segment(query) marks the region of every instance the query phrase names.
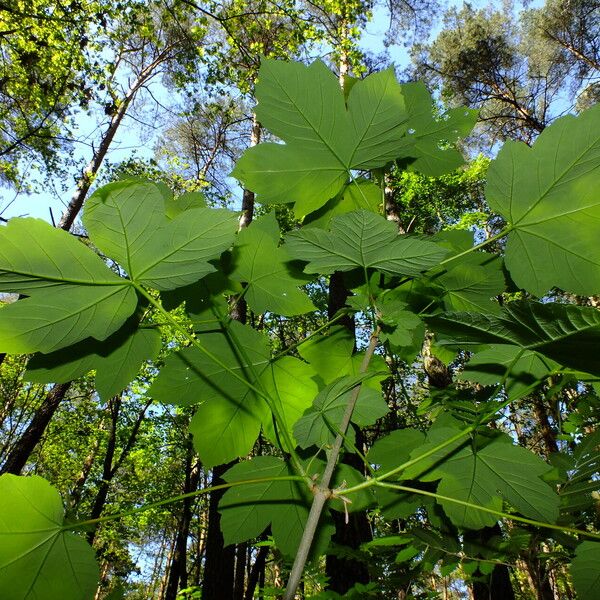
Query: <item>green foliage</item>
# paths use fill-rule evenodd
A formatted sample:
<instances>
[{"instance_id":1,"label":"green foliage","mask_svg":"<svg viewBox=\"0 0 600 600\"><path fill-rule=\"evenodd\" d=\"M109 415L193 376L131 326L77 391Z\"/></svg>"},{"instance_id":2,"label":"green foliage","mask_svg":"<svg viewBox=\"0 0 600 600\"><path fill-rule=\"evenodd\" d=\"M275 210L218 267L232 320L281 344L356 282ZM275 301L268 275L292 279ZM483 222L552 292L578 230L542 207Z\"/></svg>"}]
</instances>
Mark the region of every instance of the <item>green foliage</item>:
<instances>
[{"instance_id":1,"label":"green foliage","mask_svg":"<svg viewBox=\"0 0 600 600\"><path fill-rule=\"evenodd\" d=\"M398 236L396 226L381 217L365 211L356 211L333 218L330 232L312 228L292 233L287 236L287 246L292 257L309 263L304 270L309 273L320 273L329 274L335 271L346 271L356 268L374 268L382 272L399 275L415 275L438 263L446 255L445 251L432 243L415 238L403 237Z\"/></svg>"},{"instance_id":2,"label":"green foliage","mask_svg":"<svg viewBox=\"0 0 600 600\"><path fill-rule=\"evenodd\" d=\"M576 553L571 566L571 572L576 592L581 600L590 600L596 595L598 583L600 582L600 575L597 568L598 562L600 559L600 544L592 542L584 542L577 547Z\"/></svg>"},{"instance_id":3,"label":"green foliage","mask_svg":"<svg viewBox=\"0 0 600 600\"><path fill-rule=\"evenodd\" d=\"M60 597L66 600L77 600L94 597L98 575L98 567L92 550L82 537L69 532L69 525L64 523L64 511L59 494L48 482L37 476L22 478L5 474L0 477L0 584L5 600L26 600L32 598L43 600L53 600Z\"/></svg>"},{"instance_id":4,"label":"green foliage","mask_svg":"<svg viewBox=\"0 0 600 600\"><path fill-rule=\"evenodd\" d=\"M327 551L333 529L329 510L345 513L374 509L376 529L385 533L387 519L403 519L406 530L388 566L411 577L419 569L489 573L500 559L490 558L491 547L514 559L535 536L554 530L562 561L574 546L570 533L595 539L591 494L596 490L597 436L583 437L574 423L567 450L550 455L550 464L508 435L488 427L534 388L551 397L567 385L590 385L600 374L595 353L600 339L600 317L597 309L560 302L510 301L499 242L507 234L506 266L522 297L527 290L541 295L556 285L574 293L595 291L593 265L597 251L593 177L599 167L597 110L559 122L530 149L509 145L491 166L487 200L508 223L505 229L474 247L471 233L444 230L433 236L399 234L396 223L377 213L384 206L376 182L385 182L391 170L408 168L436 176L461 164L453 143L472 128L473 113L458 108L435 120L430 97L419 84L399 85L389 70L353 83L346 99L335 78L322 63L304 66L265 59L257 89L259 120L286 143L257 145L242 156L234 173L265 202L294 203L298 216L317 211L304 226L282 238L274 213L265 214L239 233L234 212L207 208L199 194L174 199L166 187L137 179L120 181L99 189L89 200L83 217L91 247L39 221L18 218L0 230L0 290L25 296L0 309L0 352L41 352L29 364L28 377L36 381L66 381L95 369L97 389L104 400L122 391L146 361L157 358L161 327L171 332L147 398L185 409L195 449L205 469L237 461L224 475L226 491L219 504L226 543L241 543L271 533L275 547L301 571L310 546L315 557ZM23 556L34 556L53 573L63 573L68 553L80 545L63 524L62 508L54 491L41 479L2 478L9 515L0 517L8 543L1 545L0 581L27 581L36 574L24 566ZM454 387L446 365L443 389L414 406L397 372L410 369L420 352L432 387L442 355L463 369ZM327 323L313 302L331 274L342 272L351 293L343 310ZM571 573L582 598L596 587L597 543L584 542L577 550ZM472 548L470 533L509 518L524 524L526 541L507 535L483 548ZM53 597L70 597L73 571L63 579L47 575ZM365 457L353 429L362 426L373 439L392 424L392 432L375 441ZM249 309L248 325L232 319L227 310L246 299ZM353 312L357 335L332 322ZM289 342L285 333L301 321L284 318L311 313ZM76 552L85 578L91 578L87 551ZM364 552L389 550L395 539L366 547ZM566 128L585 139L578 154ZM21 487L29 500L24 507L13 500ZM570 200L569 216L558 202L564 196ZM540 235L552 240L552 246L537 246ZM369 477L349 465L362 462ZM297 274L297 261L312 279ZM9 527L20 522L26 535Z\"/></svg>"},{"instance_id":5,"label":"green foliage","mask_svg":"<svg viewBox=\"0 0 600 600\"><path fill-rule=\"evenodd\" d=\"M304 486L295 481L264 481L266 482L234 487L227 491L220 502L219 509L221 513L223 534L227 544L244 541L258 536L270 525L277 547L286 555L293 556L297 550L310 508L310 496ZM230 468L225 477L226 481L233 482L263 478L287 476L291 474L288 465L280 459L273 457L258 457ZM333 528L330 523L322 530L320 539L316 541L316 555L326 547Z\"/></svg>"},{"instance_id":6,"label":"green foliage","mask_svg":"<svg viewBox=\"0 0 600 600\"><path fill-rule=\"evenodd\" d=\"M474 112L462 110L449 112L444 121L438 122L433 118L430 97L423 86L416 84L400 86L390 70L371 75L353 85L346 102L336 79L323 63L315 62L310 67L265 59L262 65L255 94L259 102L255 112L259 121L287 144L264 143L248 150L238 162L233 174L258 195L262 203L283 203L294 202L297 215L305 215L318 209L339 192L355 170L375 169L399 158L414 161L414 168L432 175L454 169L463 162L461 156L452 148L442 151L437 147L442 140L455 141L459 134L465 135L474 124ZM316 87L320 90L317 101L309 91Z\"/></svg>"},{"instance_id":7,"label":"green foliage","mask_svg":"<svg viewBox=\"0 0 600 600\"><path fill-rule=\"evenodd\" d=\"M543 131L532 149L521 143L507 142L489 169L486 193L490 207L505 218L509 226L509 232L505 260L512 277L518 286L540 297L554 286L586 296L600 292L600 252L594 242L597 234L595 224L600 216L600 205L594 191L594 183L599 177L600 137L600 105L576 117L568 115Z\"/></svg>"},{"instance_id":8,"label":"green foliage","mask_svg":"<svg viewBox=\"0 0 600 600\"><path fill-rule=\"evenodd\" d=\"M315 307L308 297L297 288L303 281L293 276L287 264L290 260L285 248L278 247L279 237L279 228L273 212L257 220L239 233L233 256L234 269L231 276L234 280L246 283L247 287L245 298L251 309L258 313L268 310L284 315L290 316L313 311Z\"/></svg>"}]
</instances>

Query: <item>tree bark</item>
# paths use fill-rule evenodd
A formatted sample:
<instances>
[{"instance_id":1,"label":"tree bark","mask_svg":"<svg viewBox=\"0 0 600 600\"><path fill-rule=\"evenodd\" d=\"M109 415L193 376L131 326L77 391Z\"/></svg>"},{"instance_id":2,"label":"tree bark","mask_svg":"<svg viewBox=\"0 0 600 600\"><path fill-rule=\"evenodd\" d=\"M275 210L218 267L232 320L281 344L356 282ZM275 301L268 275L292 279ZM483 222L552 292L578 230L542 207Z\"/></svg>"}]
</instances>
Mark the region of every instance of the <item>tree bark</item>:
<instances>
[{"instance_id":1,"label":"tree bark","mask_svg":"<svg viewBox=\"0 0 600 600\"><path fill-rule=\"evenodd\" d=\"M121 403L121 396L116 396L110 400L108 406L110 414L111 420L108 443L103 463L103 470L101 483L93 503L90 515L90 520L97 519L102 515L112 480L122 465L132 448L135 442L146 411L151 404L151 400L147 402L139 413L133 426L129 436L117 460L113 463L116 450L118 422L120 413ZM96 525L94 529L88 532L87 538L90 544L93 544L98 530Z\"/></svg>"},{"instance_id":2,"label":"tree bark","mask_svg":"<svg viewBox=\"0 0 600 600\"><path fill-rule=\"evenodd\" d=\"M208 528L206 543L205 563L202 587L202 600L233 600L234 578L235 545L230 545L225 548L220 526L220 514L216 508L225 490L220 490L210 493ZM219 466L213 468L212 485L219 485L225 483L222 476L233 463Z\"/></svg>"},{"instance_id":3,"label":"tree bark","mask_svg":"<svg viewBox=\"0 0 600 600\"><path fill-rule=\"evenodd\" d=\"M236 546L236 559L235 564L234 587L234 600L243 600L244 598L245 578L247 561L248 545L247 543L241 543Z\"/></svg>"},{"instance_id":4,"label":"tree bark","mask_svg":"<svg viewBox=\"0 0 600 600\"><path fill-rule=\"evenodd\" d=\"M341 594L345 593L357 583L367 584L370 580L369 572L365 562L344 556L328 555L326 559L326 573L329 579L328 589ZM366 510L349 514L347 524L345 516L333 511L333 517L336 531L332 538L336 544L356 550L362 543L372 540L372 533ZM328 318L331 319L345 304L350 293L346 287L341 273L335 272L330 278L328 301ZM337 322L347 329L354 338L355 334L355 323L352 315L346 315ZM363 467L359 458L354 455L345 455L343 461L360 471ZM356 431L356 443L359 448L362 444L362 436L360 430Z\"/></svg>"},{"instance_id":5,"label":"tree bark","mask_svg":"<svg viewBox=\"0 0 600 600\"><path fill-rule=\"evenodd\" d=\"M0 470L0 474L9 473L19 475L26 464L34 449L41 439L49 423L65 396L71 385L71 382L63 384L55 384L47 395L42 405L37 411L23 435L8 456L4 464Z\"/></svg>"},{"instance_id":6,"label":"tree bark","mask_svg":"<svg viewBox=\"0 0 600 600\"><path fill-rule=\"evenodd\" d=\"M246 591L244 596L244 600L253 600L256 587L262 575L263 586L264 584L264 575L266 563L266 558L270 549L266 546L262 546L259 550L255 561L250 571Z\"/></svg>"},{"instance_id":7,"label":"tree bark","mask_svg":"<svg viewBox=\"0 0 600 600\"><path fill-rule=\"evenodd\" d=\"M176 600L178 589L186 589L188 580L187 561L187 544L192 516L192 507L194 499L190 497L183 500L182 512L179 520L178 529L174 551L172 554L169 575L164 596L164 600ZM192 465L194 454L191 440L188 439L185 469L185 479L183 493L187 494L197 490L200 477L200 464Z\"/></svg>"},{"instance_id":8,"label":"tree bark","mask_svg":"<svg viewBox=\"0 0 600 600\"><path fill-rule=\"evenodd\" d=\"M202 600L233 600L235 583L235 546L224 547L224 543L220 528L220 515L217 509L220 500L226 490L218 490L210 494L208 517L208 529L205 550L205 564L202 588ZM244 188L242 202L242 213L239 224L240 229L248 227L253 219L255 195L252 191ZM241 323L246 323L247 317L247 305L245 299L233 297L230 302L230 314L231 318ZM257 145L260 141L261 127L253 113L250 143L250 147ZM224 483L221 477L229 467L236 463L233 462L227 465L216 466L213 470L213 477L212 486Z\"/></svg>"}]
</instances>

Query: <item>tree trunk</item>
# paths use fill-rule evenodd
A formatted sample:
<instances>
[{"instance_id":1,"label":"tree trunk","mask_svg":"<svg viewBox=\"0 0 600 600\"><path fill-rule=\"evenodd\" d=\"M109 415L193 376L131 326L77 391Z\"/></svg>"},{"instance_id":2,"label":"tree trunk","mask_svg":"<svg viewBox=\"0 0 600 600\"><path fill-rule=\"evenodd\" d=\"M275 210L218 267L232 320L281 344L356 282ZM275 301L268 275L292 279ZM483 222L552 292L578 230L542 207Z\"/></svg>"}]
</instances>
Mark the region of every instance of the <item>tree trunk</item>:
<instances>
[{"instance_id":1,"label":"tree trunk","mask_svg":"<svg viewBox=\"0 0 600 600\"><path fill-rule=\"evenodd\" d=\"M9 473L19 475L26 464L34 449L41 439L49 423L65 396L71 385L71 382L63 384L58 384L54 385L46 397L42 405L37 411L26 430L21 437L8 456L4 464L0 470L0 474Z\"/></svg>"},{"instance_id":2,"label":"tree trunk","mask_svg":"<svg viewBox=\"0 0 600 600\"><path fill-rule=\"evenodd\" d=\"M69 498L69 506L71 510L75 511L77 508L81 499L84 487L90 473L100 445L100 436L96 435L93 445L85 460L80 473L72 488ZM98 427L99 431L104 431L104 420L103 418Z\"/></svg>"},{"instance_id":3,"label":"tree trunk","mask_svg":"<svg viewBox=\"0 0 600 600\"><path fill-rule=\"evenodd\" d=\"M478 570L473 575L480 578L473 582L472 587L473 600L514 600L515 596L507 565L496 565L490 575L484 577ZM485 547L492 537L501 535L500 525L496 524L492 527L485 527L478 531L468 531L464 533L464 540Z\"/></svg>"},{"instance_id":4,"label":"tree trunk","mask_svg":"<svg viewBox=\"0 0 600 600\"><path fill-rule=\"evenodd\" d=\"M538 393L533 396L533 404L534 412L544 444L546 457L559 451L555 433L549 419L548 412L543 399Z\"/></svg>"},{"instance_id":5,"label":"tree trunk","mask_svg":"<svg viewBox=\"0 0 600 600\"><path fill-rule=\"evenodd\" d=\"M224 547L224 543L220 528L220 515L217 509L219 501L226 490L218 490L210 494L208 517L208 529L205 550L205 564L202 588L202 600L233 600L234 596L235 576L235 546ZM239 224L240 229L249 226L253 218L254 210L255 194L248 189L244 189L242 203L242 214ZM246 323L247 315L247 305L244 298L233 298L230 303L230 314L231 318L241 323ZM257 145L260 141L261 127L253 113L250 143L250 147ZM221 477L229 467L236 463L227 464L213 468L213 475L212 486L224 483Z\"/></svg>"},{"instance_id":6,"label":"tree trunk","mask_svg":"<svg viewBox=\"0 0 600 600\"><path fill-rule=\"evenodd\" d=\"M247 559L248 545L247 543L241 543L236 546L235 576L234 579L234 600L243 600L244 598L245 579Z\"/></svg>"},{"instance_id":7,"label":"tree trunk","mask_svg":"<svg viewBox=\"0 0 600 600\"><path fill-rule=\"evenodd\" d=\"M164 596L164 600L176 600L178 589L184 589L188 586L187 555L187 545L192 514L192 507L194 499L191 497L183 499L182 513L179 520L177 536L174 551L171 558L171 563L169 571L169 575ZM200 476L200 464L192 465L194 455L193 448L190 440L188 438L188 444L185 468L185 481L183 491L184 495L197 490Z\"/></svg>"},{"instance_id":8,"label":"tree trunk","mask_svg":"<svg viewBox=\"0 0 600 600\"><path fill-rule=\"evenodd\" d=\"M206 543L205 563L202 587L202 600L233 600L235 549L234 545L224 547L224 542L220 527L220 515L217 509L220 500L226 490L217 490L210 494L209 506L208 529ZM212 486L225 483L222 476L233 463L219 466L213 468Z\"/></svg>"},{"instance_id":9,"label":"tree trunk","mask_svg":"<svg viewBox=\"0 0 600 600\"><path fill-rule=\"evenodd\" d=\"M244 597L244 600L253 600L255 588L261 579L262 575L262 582L260 586L264 586L264 577L266 562L266 558L270 549L266 546L260 547L255 561L250 572L248 579L248 583Z\"/></svg>"},{"instance_id":10,"label":"tree trunk","mask_svg":"<svg viewBox=\"0 0 600 600\"><path fill-rule=\"evenodd\" d=\"M343 556L327 555L326 560L326 573L329 579L328 589L341 594L345 593L357 583L367 584L370 578L366 562ZM362 543L372 540L372 533L366 510L349 514L347 524L344 515L334 512L333 517L336 530L332 539L336 544L356 550ZM328 318L331 319L345 304L350 293L346 287L341 273L335 272L330 278L328 301ZM348 330L353 337L355 336L355 323L352 315L346 315L338 322ZM342 461L361 471L363 467L361 460L356 455L346 455ZM356 430L356 442L359 449L362 444L362 436L360 430Z\"/></svg>"},{"instance_id":11,"label":"tree trunk","mask_svg":"<svg viewBox=\"0 0 600 600\"><path fill-rule=\"evenodd\" d=\"M174 46L166 46L151 63L141 70L125 95L115 103L117 107L108 125L101 138L100 143L90 161L84 169L71 199L59 222L58 227L69 231L83 205L84 201L113 141L115 135L128 109L137 93L156 73L159 66L169 59Z\"/></svg>"},{"instance_id":12,"label":"tree trunk","mask_svg":"<svg viewBox=\"0 0 600 600\"><path fill-rule=\"evenodd\" d=\"M151 400L147 402L139 413L128 438L117 460L113 463L116 450L117 434L118 423L122 401L120 396L116 396L109 401L108 407L110 414L111 422L107 447L103 463L102 481L93 503L90 515L90 520L97 519L102 515L112 480L122 465L132 448L135 442L146 411L151 404ZM87 538L90 544L94 542L98 529L97 524L92 530L88 532Z\"/></svg>"}]
</instances>

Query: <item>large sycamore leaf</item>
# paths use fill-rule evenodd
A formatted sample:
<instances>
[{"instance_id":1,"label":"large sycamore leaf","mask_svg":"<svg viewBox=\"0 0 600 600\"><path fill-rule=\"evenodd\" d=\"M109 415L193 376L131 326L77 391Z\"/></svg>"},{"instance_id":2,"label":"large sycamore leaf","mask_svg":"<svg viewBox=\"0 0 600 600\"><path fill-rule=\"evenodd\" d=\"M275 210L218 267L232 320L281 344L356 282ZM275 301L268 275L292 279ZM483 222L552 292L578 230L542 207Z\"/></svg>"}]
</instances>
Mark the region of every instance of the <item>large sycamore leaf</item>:
<instances>
[{"instance_id":1,"label":"large sycamore leaf","mask_svg":"<svg viewBox=\"0 0 600 600\"><path fill-rule=\"evenodd\" d=\"M58 229L39 219L27 218L14 218L5 226L0 228L0 291L30 295L36 291L65 284L82 285L104 285L109 286L120 285L124 283L121 279L106 267L102 260L77 239L62 229Z\"/></svg>"},{"instance_id":2,"label":"large sycamore leaf","mask_svg":"<svg viewBox=\"0 0 600 600\"><path fill-rule=\"evenodd\" d=\"M221 526L225 545L242 542L257 537L270 525L275 544L283 554L290 557L295 555L304 530L311 503L311 497L304 483L296 481L266 481L233 487L226 491L219 503L219 510L221 514ZM235 465L225 473L224 478L227 482L232 482L273 477L290 476L292 472L283 460L270 456L261 456ZM313 544L312 555L319 556L324 550L334 529L324 513Z\"/></svg>"},{"instance_id":3,"label":"large sycamore leaf","mask_svg":"<svg viewBox=\"0 0 600 600\"><path fill-rule=\"evenodd\" d=\"M330 232L315 228L311 228L289 234L286 239L286 246L292 257L309 263L304 270L308 273L318 273L329 274L335 271L347 271L357 268L373 268L386 273L398 275L415 275L437 264L446 255L447 251L433 243L414 238L399 235L396 225L383 217L366 211L355 211L335 217L332 221Z\"/></svg>"},{"instance_id":4,"label":"large sycamore leaf","mask_svg":"<svg viewBox=\"0 0 600 600\"><path fill-rule=\"evenodd\" d=\"M293 435L293 426L303 414L311 405L319 390L316 371L312 366L294 357L285 356L270 364L261 375L261 382L265 391L277 405L280 418L277 422L277 432L274 428L272 413L269 411L263 424L263 432L269 440L278 445L284 442L280 429L285 428L289 434Z\"/></svg>"},{"instance_id":5,"label":"large sycamore leaf","mask_svg":"<svg viewBox=\"0 0 600 600\"><path fill-rule=\"evenodd\" d=\"M237 216L230 211L220 209L196 208L185 210L170 219L165 215L165 200L162 188L150 182L120 181L100 188L87 201L82 220L92 240L97 247L120 264L134 281L161 290L168 290L188 285L217 270L208 261L216 258L233 243L237 226Z\"/></svg>"},{"instance_id":6,"label":"large sycamore leaf","mask_svg":"<svg viewBox=\"0 0 600 600\"><path fill-rule=\"evenodd\" d=\"M487 253L477 252L466 256L457 264L451 262L448 270L433 278L434 282L444 288L443 300L445 308L450 311L498 312L499 305L491 300L506 289L501 260Z\"/></svg>"},{"instance_id":7,"label":"large sycamore leaf","mask_svg":"<svg viewBox=\"0 0 600 600\"><path fill-rule=\"evenodd\" d=\"M501 434L490 440L476 438L459 447L441 449L425 460L423 464L418 463L408 469L405 476L426 481L441 479L437 492L441 495L495 510L502 510L502 497L526 517L552 523L558 518L559 497L549 485L539 477L552 468L530 451L512 444L512 440L505 434ZM493 525L498 516L446 500L440 500L445 512L457 526L476 529ZM432 449L441 441L440 430L433 436L429 436L425 445L413 451L412 457L416 458L425 451Z\"/></svg>"},{"instance_id":8,"label":"large sycamore leaf","mask_svg":"<svg viewBox=\"0 0 600 600\"><path fill-rule=\"evenodd\" d=\"M380 208L383 202L382 194L382 190L370 180L353 180L350 184L345 187L335 198L333 198L318 210L312 213L304 219L303 226L305 228L317 227L323 229L329 229L332 218L345 213L363 209L364 210L375 213L381 213Z\"/></svg>"},{"instance_id":9,"label":"large sycamore leaf","mask_svg":"<svg viewBox=\"0 0 600 600\"><path fill-rule=\"evenodd\" d=\"M294 435L301 448L307 448L313 445L319 446L332 443L336 436L350 396L353 389L367 379L373 377L376 373L368 372L364 374L355 376L344 376L324 388L315 398L312 405L294 425ZM352 416L352 422L362 427L373 424L390 410L382 397L381 390L365 387L360 390ZM354 431L351 427L345 435L354 440Z\"/></svg>"},{"instance_id":10,"label":"large sycamore leaf","mask_svg":"<svg viewBox=\"0 0 600 600\"><path fill-rule=\"evenodd\" d=\"M99 572L93 550L82 537L69 532L64 527L64 509L58 492L45 480L39 476L22 477L7 474L0 476L0 587L2 600L86 600L93 597L97 586Z\"/></svg>"},{"instance_id":11,"label":"large sycamore leaf","mask_svg":"<svg viewBox=\"0 0 600 600\"><path fill-rule=\"evenodd\" d=\"M399 86L391 69L373 74L353 85L346 103L337 79L323 63L318 61L309 66L273 60L263 60L256 89L258 120L287 144L260 144L246 151L237 164L233 174L248 188L258 193L262 203L296 203L295 210L300 216L310 213L338 194L354 170L371 169L384 166L394 159L403 158L413 161L421 159L423 170L432 175L457 166L455 151L450 151L452 158L449 163L444 151L439 146L441 141L451 141L475 124L474 111L451 112L438 122L432 115L432 101L424 86Z\"/></svg>"},{"instance_id":12,"label":"large sycamore leaf","mask_svg":"<svg viewBox=\"0 0 600 600\"><path fill-rule=\"evenodd\" d=\"M600 470L600 430L596 431L582 438L570 456L561 453L551 455L555 460L558 456L560 463L564 464L565 480L560 486L561 506L561 512L568 512L577 519L585 518L585 513L596 505L595 497L600 491L600 482L597 477Z\"/></svg>"},{"instance_id":13,"label":"large sycamore leaf","mask_svg":"<svg viewBox=\"0 0 600 600\"><path fill-rule=\"evenodd\" d=\"M555 303L513 302L504 307L500 314L494 315L461 312L457 313L447 313L429 318L428 322L432 329L443 336L443 343L459 346L469 349L480 344L511 344L526 350L536 351L556 361L562 365L600 376L600 366L597 359L597 349L600 342L600 313L597 309Z\"/></svg>"},{"instance_id":14,"label":"large sycamore leaf","mask_svg":"<svg viewBox=\"0 0 600 600\"><path fill-rule=\"evenodd\" d=\"M8 353L16 353L50 352L76 343L90 336L102 341L120 328L135 309L137 301L134 289L123 280L123 285L66 285L46 289L43 293L37 292L29 298L22 299L5 307L0 312L0 351Z\"/></svg>"},{"instance_id":15,"label":"large sycamore leaf","mask_svg":"<svg viewBox=\"0 0 600 600\"><path fill-rule=\"evenodd\" d=\"M523 143L507 142L488 171L486 194L490 207L504 217L511 228L506 249L506 264L516 285L540 297L554 286L576 294L589 295L600 292L600 245L597 240L600 227L600 194L598 190L600 175L600 104L577 116L563 117L544 130L531 149Z\"/></svg>"},{"instance_id":16,"label":"large sycamore leaf","mask_svg":"<svg viewBox=\"0 0 600 600\"><path fill-rule=\"evenodd\" d=\"M420 431L409 428L396 430L380 439L372 446L367 455L368 461L378 467L378 476L395 468L410 459L410 455L413 450L423 444L426 436ZM377 487L375 493L380 508L384 516L389 519L405 518L414 513L417 508L423 504L423 496L387 488ZM399 479L397 474L391 481Z\"/></svg>"},{"instance_id":17,"label":"large sycamore leaf","mask_svg":"<svg viewBox=\"0 0 600 600\"><path fill-rule=\"evenodd\" d=\"M105 401L119 393L134 379L144 361L155 359L160 349L161 339L159 331L155 329L137 328L137 319L131 325L127 324L117 332L102 342L91 338L49 354L36 354L28 363L25 378L30 381L41 383L64 383L78 378L93 370L96 371L95 386L100 398Z\"/></svg>"},{"instance_id":18,"label":"large sycamore leaf","mask_svg":"<svg viewBox=\"0 0 600 600\"><path fill-rule=\"evenodd\" d=\"M600 585L600 570L598 566L600 563L600 543L587 541L581 544L577 547L575 557L571 564L570 570L578 600L595 600L598 596L598 588Z\"/></svg>"},{"instance_id":19,"label":"large sycamore leaf","mask_svg":"<svg viewBox=\"0 0 600 600\"><path fill-rule=\"evenodd\" d=\"M118 277L91 251L69 234L37 219L12 219L7 226L0 228L0 291L15 292L29 296L5 307L0 314L0 351L10 353L48 352L77 342L89 336L103 340L120 327L134 310L137 303L136 294L128 282Z\"/></svg>"},{"instance_id":20,"label":"large sycamore leaf","mask_svg":"<svg viewBox=\"0 0 600 600\"><path fill-rule=\"evenodd\" d=\"M228 462L250 452L268 412L267 404L248 385L260 386L258 378L269 364L270 353L264 338L259 332L233 321L225 333L205 333L198 337L199 343L216 358L217 362L197 348L189 348L173 353L167 360L148 392L151 397L160 402L185 406L198 405L190 426L196 448L203 463L207 468ZM232 372L241 377L244 381L237 379Z\"/></svg>"},{"instance_id":21,"label":"large sycamore leaf","mask_svg":"<svg viewBox=\"0 0 600 600\"><path fill-rule=\"evenodd\" d=\"M291 260L284 248L278 247L279 237L279 228L274 213L270 213L253 222L238 234L233 256L234 270L231 276L235 280L246 283L248 287L244 296L251 309L257 313L262 313L268 311L287 316L302 314L316 309L306 293L297 288L305 281L294 277L287 263Z\"/></svg>"}]
</instances>

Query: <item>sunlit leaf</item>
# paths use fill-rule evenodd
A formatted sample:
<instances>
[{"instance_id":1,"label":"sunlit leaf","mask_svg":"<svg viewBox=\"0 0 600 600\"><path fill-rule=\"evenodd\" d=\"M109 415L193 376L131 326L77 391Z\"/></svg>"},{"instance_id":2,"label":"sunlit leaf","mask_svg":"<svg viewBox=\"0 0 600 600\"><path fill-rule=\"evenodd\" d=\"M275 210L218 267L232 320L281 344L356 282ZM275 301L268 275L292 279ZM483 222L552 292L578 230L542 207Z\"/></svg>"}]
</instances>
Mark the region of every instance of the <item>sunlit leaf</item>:
<instances>
[{"instance_id":1,"label":"sunlit leaf","mask_svg":"<svg viewBox=\"0 0 600 600\"><path fill-rule=\"evenodd\" d=\"M93 598L98 583L99 571L93 550L82 537L69 532L69 528L64 523L64 509L58 492L45 480L38 476L24 477L5 474L0 477L0 588L3 600L81 600Z\"/></svg>"},{"instance_id":2,"label":"sunlit leaf","mask_svg":"<svg viewBox=\"0 0 600 600\"><path fill-rule=\"evenodd\" d=\"M598 180L600 176L600 104L576 116L570 115L563 117L544 130L531 148L520 142L507 142L491 165L487 177L486 195L491 208L501 214L511 228L505 254L506 265L518 286L538 296L543 296L552 286L583 295L600 293L600 246L598 242L598 230L600 223L600 196L598 192Z\"/></svg>"},{"instance_id":3,"label":"sunlit leaf","mask_svg":"<svg viewBox=\"0 0 600 600\"><path fill-rule=\"evenodd\" d=\"M332 273L336 271L346 271L357 268L373 268L385 273L400 275L416 275L439 262L445 255L447 251L433 243L410 237L399 235L395 224L378 215L365 211L356 211L335 217L332 221L330 232L314 228L305 229L288 235L286 239L286 247L292 257L309 263L304 270L308 273Z\"/></svg>"}]
</instances>

